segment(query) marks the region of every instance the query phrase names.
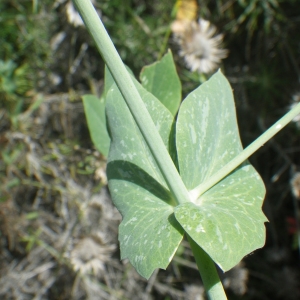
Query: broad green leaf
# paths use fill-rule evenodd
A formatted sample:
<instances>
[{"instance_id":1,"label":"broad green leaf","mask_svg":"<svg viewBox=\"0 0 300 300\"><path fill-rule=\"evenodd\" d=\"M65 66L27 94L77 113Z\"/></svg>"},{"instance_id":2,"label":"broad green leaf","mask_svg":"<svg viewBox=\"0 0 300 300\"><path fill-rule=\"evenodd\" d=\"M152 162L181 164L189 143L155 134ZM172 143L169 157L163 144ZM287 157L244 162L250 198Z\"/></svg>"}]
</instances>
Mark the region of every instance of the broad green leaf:
<instances>
[{"instance_id":1,"label":"broad green leaf","mask_svg":"<svg viewBox=\"0 0 300 300\"><path fill-rule=\"evenodd\" d=\"M113 201L124 218L119 227L119 239L122 259L128 258L131 263L142 276L149 278L155 268L166 268L170 262L183 236L183 232L173 214L174 202L161 173L129 110L115 83L108 92L106 109L110 134L112 138L107 167L108 182ZM167 148L169 148L171 134L173 125L173 117L167 109L151 94L144 89L135 81L136 86Z\"/></svg>"},{"instance_id":2,"label":"broad green leaf","mask_svg":"<svg viewBox=\"0 0 300 300\"><path fill-rule=\"evenodd\" d=\"M265 228L264 223L267 219L262 212L261 208L265 193L264 185L256 170L247 162L242 166L238 168L192 203L185 203L175 208L175 217L184 229L225 272L238 263L243 257L254 250L263 246L265 239ZM239 135L233 97L230 85L221 72L217 72L210 80L203 84L186 98L181 106L176 127L176 142L180 174L187 188L191 190L209 178L217 171L242 151L242 147Z\"/></svg>"},{"instance_id":3,"label":"broad green leaf","mask_svg":"<svg viewBox=\"0 0 300 300\"><path fill-rule=\"evenodd\" d=\"M217 171L242 151L242 147L237 124L234 102L231 87L220 71L187 96L183 102L180 109L176 126L176 143L181 176L189 191L209 178Z\"/></svg>"},{"instance_id":4,"label":"broad green leaf","mask_svg":"<svg viewBox=\"0 0 300 300\"><path fill-rule=\"evenodd\" d=\"M109 155L108 154L110 143L110 138L108 134L106 124L105 107L105 103L104 98L99 98L93 95L85 95L81 98L83 99L84 109L86 117L91 138L97 150L101 152L105 156Z\"/></svg>"},{"instance_id":5,"label":"broad green leaf","mask_svg":"<svg viewBox=\"0 0 300 300\"><path fill-rule=\"evenodd\" d=\"M167 54L163 56L161 60L143 68L140 75L140 79L144 88L150 92L165 105L174 116L176 115L181 101L181 84L179 78L177 74L176 69L170 49Z\"/></svg>"},{"instance_id":6,"label":"broad green leaf","mask_svg":"<svg viewBox=\"0 0 300 300\"><path fill-rule=\"evenodd\" d=\"M184 229L194 240L218 265L223 271L227 271L239 263L244 256L263 246L265 242L265 229L264 222L267 221L261 210L262 202L264 198L265 190L260 178L252 166L246 165L234 172L201 196L195 203L189 202L176 207L175 212L176 218Z\"/></svg>"}]
</instances>

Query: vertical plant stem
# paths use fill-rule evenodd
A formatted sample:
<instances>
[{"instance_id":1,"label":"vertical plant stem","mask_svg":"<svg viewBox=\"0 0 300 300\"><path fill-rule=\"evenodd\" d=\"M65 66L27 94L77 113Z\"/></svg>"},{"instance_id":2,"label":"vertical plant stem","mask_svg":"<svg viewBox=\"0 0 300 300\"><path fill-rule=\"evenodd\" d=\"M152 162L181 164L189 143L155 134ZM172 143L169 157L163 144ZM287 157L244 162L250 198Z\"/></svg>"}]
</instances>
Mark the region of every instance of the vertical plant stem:
<instances>
[{"instance_id":1,"label":"vertical plant stem","mask_svg":"<svg viewBox=\"0 0 300 300\"><path fill-rule=\"evenodd\" d=\"M173 196L175 201L179 204L189 201L189 194L165 146L138 92L134 85L132 80L112 42L90 0L73 0L88 30L96 43L97 47L112 75L125 101L150 150L158 165Z\"/></svg>"},{"instance_id":2,"label":"vertical plant stem","mask_svg":"<svg viewBox=\"0 0 300 300\"><path fill-rule=\"evenodd\" d=\"M220 280L214 263L204 250L196 243L194 241L189 235L188 240L190 244L193 253L204 285L206 292L208 296L209 300L223 300L227 299L223 286Z\"/></svg>"}]
</instances>

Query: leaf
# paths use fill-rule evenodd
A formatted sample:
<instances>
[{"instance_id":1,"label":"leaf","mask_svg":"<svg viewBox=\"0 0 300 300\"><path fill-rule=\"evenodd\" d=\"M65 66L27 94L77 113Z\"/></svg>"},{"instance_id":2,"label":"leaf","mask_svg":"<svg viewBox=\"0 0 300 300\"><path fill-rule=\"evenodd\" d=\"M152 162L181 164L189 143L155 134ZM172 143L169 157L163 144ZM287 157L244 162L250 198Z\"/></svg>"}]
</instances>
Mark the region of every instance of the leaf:
<instances>
[{"instance_id":1,"label":"leaf","mask_svg":"<svg viewBox=\"0 0 300 300\"><path fill-rule=\"evenodd\" d=\"M254 250L263 246L265 239L265 228L264 223L267 219L262 212L261 208L265 193L264 185L256 170L246 161L245 163L201 196L193 203L185 203L175 208L175 217L184 229L194 240L220 267L223 271L227 271L234 266L246 255ZM217 171L242 151L242 147L239 135L232 92L229 83L219 70L210 80L203 84L186 98L181 106L176 127L176 142L180 174L187 188L191 190L209 178Z\"/></svg>"},{"instance_id":2,"label":"leaf","mask_svg":"<svg viewBox=\"0 0 300 300\"><path fill-rule=\"evenodd\" d=\"M86 117L91 138L96 148L100 152L105 156L109 155L108 154L110 143L110 138L108 134L106 126L105 105L104 98L99 99L99 98L93 95L85 95L81 98L83 99L84 109Z\"/></svg>"},{"instance_id":3,"label":"leaf","mask_svg":"<svg viewBox=\"0 0 300 300\"><path fill-rule=\"evenodd\" d=\"M163 56L161 60L143 68L140 75L140 79L144 88L151 93L165 105L174 116L176 115L181 101L181 84L179 78L177 74L176 69L170 49L167 54Z\"/></svg>"},{"instance_id":4,"label":"leaf","mask_svg":"<svg viewBox=\"0 0 300 300\"><path fill-rule=\"evenodd\" d=\"M119 228L119 237L121 253L121 259L128 258L139 274L148 279L156 267L166 269L183 237L183 232L173 214L174 202L161 173L129 110L115 83L107 94L107 105L106 109L109 127L112 139L107 168L108 183L114 204L123 216L123 220ZM173 124L173 117L167 109L151 94L144 89L136 80L136 86L167 148L169 148L172 130Z\"/></svg>"},{"instance_id":5,"label":"leaf","mask_svg":"<svg viewBox=\"0 0 300 300\"><path fill-rule=\"evenodd\" d=\"M190 202L175 208L175 217L184 229L194 240L218 265L223 271L227 271L236 265L246 255L263 246L265 242L265 228L263 224L267 220L261 210L261 205L264 198L265 190L254 168L249 165L245 165L244 167L237 170L207 192L203 194L195 204Z\"/></svg>"}]
</instances>

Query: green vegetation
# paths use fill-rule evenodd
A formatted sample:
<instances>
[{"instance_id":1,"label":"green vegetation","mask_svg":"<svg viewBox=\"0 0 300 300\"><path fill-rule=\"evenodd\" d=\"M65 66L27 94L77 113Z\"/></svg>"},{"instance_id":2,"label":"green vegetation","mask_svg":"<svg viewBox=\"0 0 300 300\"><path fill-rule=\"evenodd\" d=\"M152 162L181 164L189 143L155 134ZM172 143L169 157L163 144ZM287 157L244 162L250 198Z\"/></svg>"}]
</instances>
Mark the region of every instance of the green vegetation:
<instances>
[{"instance_id":1,"label":"green vegetation","mask_svg":"<svg viewBox=\"0 0 300 300\"><path fill-rule=\"evenodd\" d=\"M199 268L212 263L192 240L183 240L166 271L155 271L148 282L136 273L129 263L119 261L117 230L121 217L111 203L106 188L107 179L105 174L109 142L104 121L100 130L103 134L90 135L84 114L90 99L106 101L109 97L110 111L114 110L112 98L117 91L109 92L113 84L108 72L104 73L104 62L99 56L95 45L83 26L73 24L68 15L69 1L4 1L0 3L1 16L0 21L0 242L0 298L90 299L94 297L118 299L195 299L196 295L204 298L204 291L192 257L192 251L197 252L196 261ZM241 141L245 148L288 111L291 105L299 102L299 41L295 38L299 31L299 2L290 0L272 1L219 1L198 1L198 16L210 21L224 37L224 47L230 51L221 67L233 90ZM299 127L294 122L251 157L250 161L266 183L267 195L263 209L270 222L266 224L267 238L265 247L246 257L243 262L220 277L229 299L280 299L288 294L292 300L299 298L297 283L298 270L297 215L297 175L299 171ZM160 111L170 118L177 113L178 103L213 74L200 74L188 70L170 28L176 16L175 1L163 1L107 0L94 3L122 59L140 81L143 87L164 103L168 103L167 90L176 88L176 102L169 106L170 113L159 105ZM184 155L174 138L174 125L170 121L163 140L169 134L168 148L173 161L189 190L208 178L195 178L192 184L189 173L196 164L189 165L184 169ZM168 48L172 49L174 64L171 68L182 84L167 85L156 73L160 74L159 64L149 65L158 60L169 60ZM183 203L170 223L177 227L179 218L188 208L189 213L202 213L188 203ZM190 110L188 106L181 109L178 118L184 136L184 125L190 125ZM207 241L202 239L198 241L223 269L227 269L220 260L218 252L207 248ZM196 239L187 214L178 232L181 239L183 229ZM158 171L159 194L170 197L165 179ZM117 205L128 219L132 212L116 198ZM121 254L135 260L130 254L121 240ZM116 176L113 162L109 159L108 175ZM173 211L175 203L173 198L163 203ZM150 258L152 269L166 267L169 263L157 265ZM152 274L141 264L137 267L141 274ZM216 78L212 77L201 89L209 88ZM91 95L83 107L81 96L86 94ZM127 124L131 117L127 116L122 123ZM115 138L115 146L123 140ZM202 195L209 200L209 191ZM94 111L98 110L98 105L89 108ZM189 154L193 155L193 147L189 147ZM206 190L206 185L201 185L199 190ZM119 137L116 129L111 134ZM147 159L153 154L146 152ZM241 257L252 250L244 251ZM102 121L104 113L102 104Z\"/></svg>"}]
</instances>

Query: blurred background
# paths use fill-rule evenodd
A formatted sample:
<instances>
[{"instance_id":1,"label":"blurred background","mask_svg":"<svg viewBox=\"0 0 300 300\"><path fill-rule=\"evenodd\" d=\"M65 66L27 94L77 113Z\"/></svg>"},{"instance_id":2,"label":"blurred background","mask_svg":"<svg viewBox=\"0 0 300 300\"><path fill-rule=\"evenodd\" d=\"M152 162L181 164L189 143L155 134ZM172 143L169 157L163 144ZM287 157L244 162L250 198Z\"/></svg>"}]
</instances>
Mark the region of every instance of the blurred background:
<instances>
[{"instance_id":1,"label":"blurred background","mask_svg":"<svg viewBox=\"0 0 300 300\"><path fill-rule=\"evenodd\" d=\"M207 299L188 244L184 240L168 269L155 272L148 282L140 277L126 260L121 262L118 248L117 231L121 217L112 204L106 184L106 158L93 147L85 119L81 96L89 92L100 97L103 87L104 63L70 1L62 0L1 0L0 5L0 298L24 300L103 299ZM94 0L94 4L124 62L131 68L137 77L142 67L159 59L171 48L183 87L183 98L220 67L230 82L234 92L242 142L245 148L300 100L300 2L295 0L213 0L165 0ZM238 266L221 276L229 299L300 299L300 267L298 202L300 198L300 117L298 117L249 159L265 181L267 193L263 209L270 222L266 224L267 232L266 245L245 258Z\"/></svg>"}]
</instances>

